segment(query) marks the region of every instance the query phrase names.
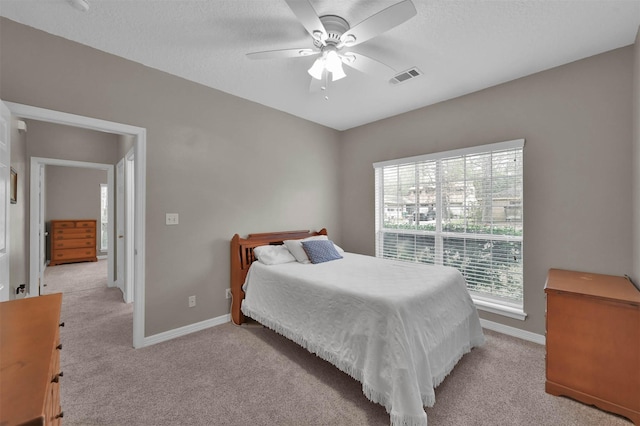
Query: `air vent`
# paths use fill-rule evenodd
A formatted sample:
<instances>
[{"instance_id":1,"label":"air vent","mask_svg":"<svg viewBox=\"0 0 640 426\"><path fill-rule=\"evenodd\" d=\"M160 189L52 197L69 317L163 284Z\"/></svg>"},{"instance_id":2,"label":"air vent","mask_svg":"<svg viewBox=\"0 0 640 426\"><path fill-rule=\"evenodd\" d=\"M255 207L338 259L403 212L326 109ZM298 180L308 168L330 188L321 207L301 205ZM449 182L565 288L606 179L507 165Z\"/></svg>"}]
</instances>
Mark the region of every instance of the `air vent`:
<instances>
[{"instance_id":1,"label":"air vent","mask_svg":"<svg viewBox=\"0 0 640 426\"><path fill-rule=\"evenodd\" d=\"M391 84L396 84L403 83L414 78L418 77L422 75L422 72L415 67L408 70L402 72L393 77L390 81Z\"/></svg>"}]
</instances>

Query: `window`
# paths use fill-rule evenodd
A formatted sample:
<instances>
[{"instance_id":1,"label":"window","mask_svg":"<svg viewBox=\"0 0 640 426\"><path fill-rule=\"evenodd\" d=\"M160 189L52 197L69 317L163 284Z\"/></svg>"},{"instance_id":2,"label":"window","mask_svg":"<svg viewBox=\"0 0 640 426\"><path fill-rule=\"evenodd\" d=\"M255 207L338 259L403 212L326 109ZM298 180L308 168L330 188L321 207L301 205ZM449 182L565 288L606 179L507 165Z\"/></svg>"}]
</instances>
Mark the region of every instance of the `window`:
<instances>
[{"instance_id":1,"label":"window","mask_svg":"<svg viewBox=\"0 0 640 426\"><path fill-rule=\"evenodd\" d=\"M471 148L375 163L376 256L413 262L456 267L464 275L469 290L478 308L523 319L523 269L522 258L523 236L523 155L524 139Z\"/></svg>"},{"instance_id":2,"label":"window","mask_svg":"<svg viewBox=\"0 0 640 426\"><path fill-rule=\"evenodd\" d=\"M100 209L101 213L100 230L100 251L108 251L108 186L105 184L100 184Z\"/></svg>"}]
</instances>

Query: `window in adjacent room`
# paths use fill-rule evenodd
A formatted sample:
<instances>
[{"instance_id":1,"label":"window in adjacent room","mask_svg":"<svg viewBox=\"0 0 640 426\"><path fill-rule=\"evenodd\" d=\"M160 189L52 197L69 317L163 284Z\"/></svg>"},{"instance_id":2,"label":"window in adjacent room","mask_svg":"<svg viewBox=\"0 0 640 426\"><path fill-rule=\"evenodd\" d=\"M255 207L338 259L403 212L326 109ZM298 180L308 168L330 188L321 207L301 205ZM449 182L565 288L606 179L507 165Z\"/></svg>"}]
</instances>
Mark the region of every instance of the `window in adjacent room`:
<instances>
[{"instance_id":1,"label":"window in adjacent room","mask_svg":"<svg viewBox=\"0 0 640 426\"><path fill-rule=\"evenodd\" d=\"M108 185L104 184L100 184L100 209L101 213L100 228L100 251L108 251Z\"/></svg>"},{"instance_id":2,"label":"window in adjacent room","mask_svg":"<svg viewBox=\"0 0 640 426\"><path fill-rule=\"evenodd\" d=\"M451 266L459 269L466 279L468 288L478 308L524 320L523 303L523 155L524 139L482 146L375 163L376 255L380 257L419 263Z\"/></svg>"}]
</instances>

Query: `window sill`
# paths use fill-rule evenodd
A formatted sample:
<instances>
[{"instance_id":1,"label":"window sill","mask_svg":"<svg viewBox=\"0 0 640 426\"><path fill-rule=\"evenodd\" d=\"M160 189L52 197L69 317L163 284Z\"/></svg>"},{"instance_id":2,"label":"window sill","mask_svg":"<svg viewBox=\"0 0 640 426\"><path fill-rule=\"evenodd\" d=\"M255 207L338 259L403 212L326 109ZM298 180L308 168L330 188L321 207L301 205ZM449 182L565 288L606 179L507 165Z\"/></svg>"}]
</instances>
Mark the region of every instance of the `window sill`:
<instances>
[{"instance_id":1,"label":"window sill","mask_svg":"<svg viewBox=\"0 0 640 426\"><path fill-rule=\"evenodd\" d=\"M486 299L478 296L472 295L472 299L477 309L488 312L512 318L524 321L528 315L520 307L510 306Z\"/></svg>"}]
</instances>

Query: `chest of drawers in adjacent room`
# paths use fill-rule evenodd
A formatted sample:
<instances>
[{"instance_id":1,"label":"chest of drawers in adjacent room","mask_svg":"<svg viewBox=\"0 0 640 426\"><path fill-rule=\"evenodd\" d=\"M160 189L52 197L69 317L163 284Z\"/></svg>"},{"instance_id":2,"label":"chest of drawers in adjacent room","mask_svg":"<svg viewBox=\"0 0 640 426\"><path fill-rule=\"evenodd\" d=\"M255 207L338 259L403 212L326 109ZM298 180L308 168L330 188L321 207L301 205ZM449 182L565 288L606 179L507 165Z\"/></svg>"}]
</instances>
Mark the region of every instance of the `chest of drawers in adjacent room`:
<instances>
[{"instance_id":1,"label":"chest of drawers in adjacent room","mask_svg":"<svg viewBox=\"0 0 640 426\"><path fill-rule=\"evenodd\" d=\"M96 220L86 219L81 220L52 220L50 223L50 265L56 265L64 263L68 263L84 261L97 261L96 244Z\"/></svg>"}]
</instances>

